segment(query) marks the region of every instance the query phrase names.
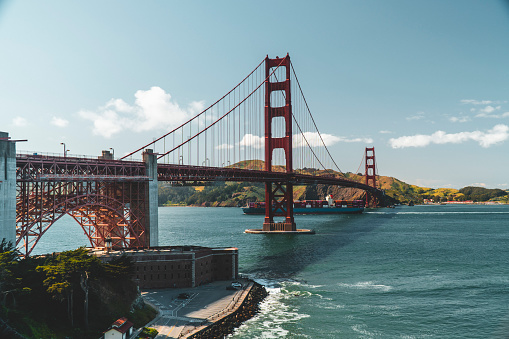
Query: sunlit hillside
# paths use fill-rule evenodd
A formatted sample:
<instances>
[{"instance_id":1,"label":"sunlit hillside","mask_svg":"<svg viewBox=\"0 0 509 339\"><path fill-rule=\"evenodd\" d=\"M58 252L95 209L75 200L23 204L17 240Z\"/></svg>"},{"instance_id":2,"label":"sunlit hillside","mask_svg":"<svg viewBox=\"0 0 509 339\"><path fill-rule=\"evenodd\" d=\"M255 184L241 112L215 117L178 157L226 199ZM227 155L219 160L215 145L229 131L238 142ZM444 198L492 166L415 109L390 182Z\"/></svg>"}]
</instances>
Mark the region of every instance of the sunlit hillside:
<instances>
[{"instance_id":1,"label":"sunlit hillside","mask_svg":"<svg viewBox=\"0 0 509 339\"><path fill-rule=\"evenodd\" d=\"M230 206L245 206L248 202L265 201L265 185L261 183L254 183L216 182L194 187L174 187L161 183L159 193L159 205L166 205ZM427 202L464 201L468 200L477 201L498 201L507 203L509 199L508 191L493 190L477 187L467 187L460 190L448 188L439 188L435 189L408 184L393 177L385 176L376 176L377 187L384 190L390 204L395 203L407 204L411 202L417 204ZM311 200L324 199L328 194L332 194L334 199L347 200L364 199L365 192L358 189L324 185L302 185L294 187L294 200ZM298 173L312 175L330 175L364 183L366 178L362 175L349 172L345 173L329 170L318 170L309 168L295 170ZM240 162L229 166L243 169L264 170L264 162L260 160L249 160ZM285 172L285 166L273 166L273 171Z\"/></svg>"}]
</instances>

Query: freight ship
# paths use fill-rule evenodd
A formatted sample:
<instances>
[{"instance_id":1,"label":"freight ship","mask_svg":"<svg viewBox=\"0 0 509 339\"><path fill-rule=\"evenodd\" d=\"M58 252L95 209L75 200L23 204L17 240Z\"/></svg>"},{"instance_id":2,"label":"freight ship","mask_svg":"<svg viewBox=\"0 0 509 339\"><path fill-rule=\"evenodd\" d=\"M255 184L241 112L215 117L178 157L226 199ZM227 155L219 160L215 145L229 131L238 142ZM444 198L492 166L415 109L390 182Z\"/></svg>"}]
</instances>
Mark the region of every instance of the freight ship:
<instances>
[{"instance_id":1,"label":"freight ship","mask_svg":"<svg viewBox=\"0 0 509 339\"><path fill-rule=\"evenodd\" d=\"M364 209L365 203L363 200L355 200L351 201L343 200L334 200L332 195L328 195L326 200L314 200L294 201L294 205L293 208L294 214L343 214L362 213ZM265 202L250 202L247 207L243 207L244 214L265 214Z\"/></svg>"}]
</instances>

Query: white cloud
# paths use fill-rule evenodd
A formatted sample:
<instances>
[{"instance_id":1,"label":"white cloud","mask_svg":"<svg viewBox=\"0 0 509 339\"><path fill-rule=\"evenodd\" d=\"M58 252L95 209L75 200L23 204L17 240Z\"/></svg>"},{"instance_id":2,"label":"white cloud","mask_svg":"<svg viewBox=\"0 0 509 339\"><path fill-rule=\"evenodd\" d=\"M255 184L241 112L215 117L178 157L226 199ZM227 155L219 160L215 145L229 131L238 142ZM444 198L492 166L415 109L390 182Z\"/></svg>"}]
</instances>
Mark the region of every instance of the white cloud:
<instances>
[{"instance_id":1,"label":"white cloud","mask_svg":"<svg viewBox=\"0 0 509 339\"><path fill-rule=\"evenodd\" d=\"M264 147L264 139L265 138L250 134L246 134L239 143L240 146L251 147L255 148L260 149Z\"/></svg>"},{"instance_id":2,"label":"white cloud","mask_svg":"<svg viewBox=\"0 0 509 339\"><path fill-rule=\"evenodd\" d=\"M501 106L494 107L489 105L484 108L479 110L480 113L484 113L489 114L495 111L496 110L500 110Z\"/></svg>"},{"instance_id":3,"label":"white cloud","mask_svg":"<svg viewBox=\"0 0 509 339\"><path fill-rule=\"evenodd\" d=\"M480 187L486 187L486 184L484 183L474 183L469 186Z\"/></svg>"},{"instance_id":4,"label":"white cloud","mask_svg":"<svg viewBox=\"0 0 509 339\"><path fill-rule=\"evenodd\" d=\"M420 112L412 116L406 118L406 120L410 121L415 120L420 120L424 118L425 116L424 112Z\"/></svg>"},{"instance_id":5,"label":"white cloud","mask_svg":"<svg viewBox=\"0 0 509 339\"><path fill-rule=\"evenodd\" d=\"M197 113L201 112L204 107L204 102L192 102L187 109L183 109L175 102L171 100L171 95L159 87L154 86L147 90L138 90L135 94L135 102L133 106L120 99L111 99L103 106L94 111L88 111L84 110L79 112L80 117L93 122L93 133L108 138L124 130L128 130L138 132L156 130L167 130L179 126Z\"/></svg>"},{"instance_id":6,"label":"white cloud","mask_svg":"<svg viewBox=\"0 0 509 339\"><path fill-rule=\"evenodd\" d=\"M216 146L216 149L221 150L226 149L230 149L234 148L234 146L230 144L225 144L227 143Z\"/></svg>"},{"instance_id":7,"label":"white cloud","mask_svg":"<svg viewBox=\"0 0 509 339\"><path fill-rule=\"evenodd\" d=\"M389 143L392 148L423 147L433 144L461 143L472 140L478 142L480 146L486 148L498 143L501 143L509 138L509 126L500 124L493 127L492 129L485 132L478 131L454 133L455 134L448 134L443 131L438 131L430 135L423 135L405 136L397 138L390 138Z\"/></svg>"},{"instance_id":8,"label":"white cloud","mask_svg":"<svg viewBox=\"0 0 509 339\"><path fill-rule=\"evenodd\" d=\"M480 113L476 115L476 117L489 118L505 118L509 117L509 112L504 112L506 113L498 114L494 114Z\"/></svg>"},{"instance_id":9,"label":"white cloud","mask_svg":"<svg viewBox=\"0 0 509 339\"><path fill-rule=\"evenodd\" d=\"M470 112L478 112L475 116L477 118L504 118L509 117L509 112L501 114L494 114L494 112L501 110L502 106L500 105L507 103L507 101L497 100L499 101L485 100L479 100L465 99L460 102L464 104L479 105L484 105L484 108L476 108L474 107L470 108Z\"/></svg>"},{"instance_id":10,"label":"white cloud","mask_svg":"<svg viewBox=\"0 0 509 339\"><path fill-rule=\"evenodd\" d=\"M51 122L51 124L56 126L58 127L62 127L62 128L67 126L69 122L68 120L61 118L60 118L53 116Z\"/></svg>"},{"instance_id":11,"label":"white cloud","mask_svg":"<svg viewBox=\"0 0 509 339\"><path fill-rule=\"evenodd\" d=\"M123 130L126 126L127 122L122 121L119 115L115 111L111 110L106 110L99 114L93 112L85 111L79 112L80 116L84 118L93 122L93 133L104 137L109 138Z\"/></svg>"},{"instance_id":12,"label":"white cloud","mask_svg":"<svg viewBox=\"0 0 509 339\"><path fill-rule=\"evenodd\" d=\"M351 138L351 139L343 137L338 137L340 138L339 142L355 143L359 142L360 143L366 143L368 144L373 143L374 140L371 138Z\"/></svg>"},{"instance_id":13,"label":"white cloud","mask_svg":"<svg viewBox=\"0 0 509 339\"><path fill-rule=\"evenodd\" d=\"M27 126L28 123L26 119L22 117L16 117L12 120L12 124L17 127L23 127Z\"/></svg>"},{"instance_id":14,"label":"white cloud","mask_svg":"<svg viewBox=\"0 0 509 339\"><path fill-rule=\"evenodd\" d=\"M303 147L307 147L308 145L312 147L320 147L324 142L326 146L330 146L339 142L345 142L349 143L356 142L371 143L374 141L370 138L352 138L340 137L329 134L322 133L321 136L323 140L323 143L318 133L314 132L304 132L304 137L299 134L295 134L292 141L293 143L293 148Z\"/></svg>"},{"instance_id":15,"label":"white cloud","mask_svg":"<svg viewBox=\"0 0 509 339\"><path fill-rule=\"evenodd\" d=\"M459 101L464 104L481 105L488 105L494 103L493 101L489 100L477 100L469 99L466 99Z\"/></svg>"},{"instance_id":16,"label":"white cloud","mask_svg":"<svg viewBox=\"0 0 509 339\"><path fill-rule=\"evenodd\" d=\"M314 132L304 132L304 137L300 134L294 134L292 141L293 148L306 147L310 146L313 147L322 147L324 142L326 146L330 146L339 142L354 143L354 142L367 143L373 143L373 139L369 138L352 138L340 137L329 134L323 133L321 135L323 142L323 144L318 133ZM260 137L255 135L250 134L246 134L239 143L240 146L251 147L260 149L264 147L264 137ZM217 147L224 147L222 145Z\"/></svg>"},{"instance_id":17,"label":"white cloud","mask_svg":"<svg viewBox=\"0 0 509 339\"><path fill-rule=\"evenodd\" d=\"M333 145L341 140L341 138L330 134L320 134L323 140L323 144L318 133L316 132L304 132L303 135L299 134L294 134L292 142L293 144L293 148L303 147L307 147L308 145L312 147L316 147L323 146L324 142L326 146Z\"/></svg>"},{"instance_id":18,"label":"white cloud","mask_svg":"<svg viewBox=\"0 0 509 339\"><path fill-rule=\"evenodd\" d=\"M462 123L466 122L471 121L470 117L466 116L461 116L457 117L451 117L448 119L452 122L458 122Z\"/></svg>"},{"instance_id":19,"label":"white cloud","mask_svg":"<svg viewBox=\"0 0 509 339\"><path fill-rule=\"evenodd\" d=\"M381 134L392 134L392 132L387 130L382 130L378 132Z\"/></svg>"},{"instance_id":20,"label":"white cloud","mask_svg":"<svg viewBox=\"0 0 509 339\"><path fill-rule=\"evenodd\" d=\"M508 102L504 100L480 100L468 99L464 99L459 101L463 104L480 105L491 105L504 104Z\"/></svg>"}]
</instances>

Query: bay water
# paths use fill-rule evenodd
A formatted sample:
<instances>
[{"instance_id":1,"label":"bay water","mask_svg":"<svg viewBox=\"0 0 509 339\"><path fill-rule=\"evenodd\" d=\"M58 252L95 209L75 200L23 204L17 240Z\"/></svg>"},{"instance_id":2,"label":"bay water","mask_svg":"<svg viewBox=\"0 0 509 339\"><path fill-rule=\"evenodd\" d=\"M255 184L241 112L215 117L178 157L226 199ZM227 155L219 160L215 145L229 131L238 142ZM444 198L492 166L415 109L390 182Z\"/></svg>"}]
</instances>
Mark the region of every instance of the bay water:
<instances>
[{"instance_id":1,"label":"bay water","mask_svg":"<svg viewBox=\"0 0 509 339\"><path fill-rule=\"evenodd\" d=\"M261 312L236 330L230 338L509 338L509 206L469 205L429 206L403 206L392 209L368 209L360 215L310 215L296 216L297 228L311 228L317 232L313 235L259 235L243 233L246 228L260 228L264 217L243 215L241 208L159 207L159 245L196 245L214 247L239 247L239 272L265 285L270 294L261 305ZM71 217L64 217L48 230L34 250L34 254L54 252L90 245L79 225Z\"/></svg>"}]
</instances>

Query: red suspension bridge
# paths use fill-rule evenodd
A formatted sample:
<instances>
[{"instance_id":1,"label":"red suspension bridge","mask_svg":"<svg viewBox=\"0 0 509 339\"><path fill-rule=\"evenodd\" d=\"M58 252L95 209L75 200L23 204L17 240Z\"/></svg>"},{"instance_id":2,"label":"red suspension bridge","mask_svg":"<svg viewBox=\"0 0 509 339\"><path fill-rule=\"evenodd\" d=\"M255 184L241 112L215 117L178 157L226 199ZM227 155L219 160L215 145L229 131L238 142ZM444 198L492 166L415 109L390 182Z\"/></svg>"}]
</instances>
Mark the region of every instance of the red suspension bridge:
<instances>
[{"instance_id":1,"label":"red suspension bridge","mask_svg":"<svg viewBox=\"0 0 509 339\"><path fill-rule=\"evenodd\" d=\"M44 156L33 154L15 154L15 167L8 155L15 153L15 143L5 134L1 151L5 151L5 178L15 177L15 188L0 186L8 197L15 193L15 236L11 229L0 229L0 238L15 239L17 248L25 255L29 255L43 234L63 215L69 214L80 224L93 247L103 247L110 238L115 248L158 246L157 203L157 182L188 183L200 183L213 181L264 182L266 207L263 232L297 232L293 214L293 185L324 184L358 188L366 191L366 201L373 206L384 193L376 188L374 149L366 149L366 183L360 183L346 179L330 154L325 137L319 132L303 93L289 56L281 58L266 58L234 88L217 101L183 124L119 159L115 159L105 150L102 156L94 159L65 156ZM3 225L11 223L8 212ZM132 160L141 153L144 161Z\"/></svg>"}]
</instances>

